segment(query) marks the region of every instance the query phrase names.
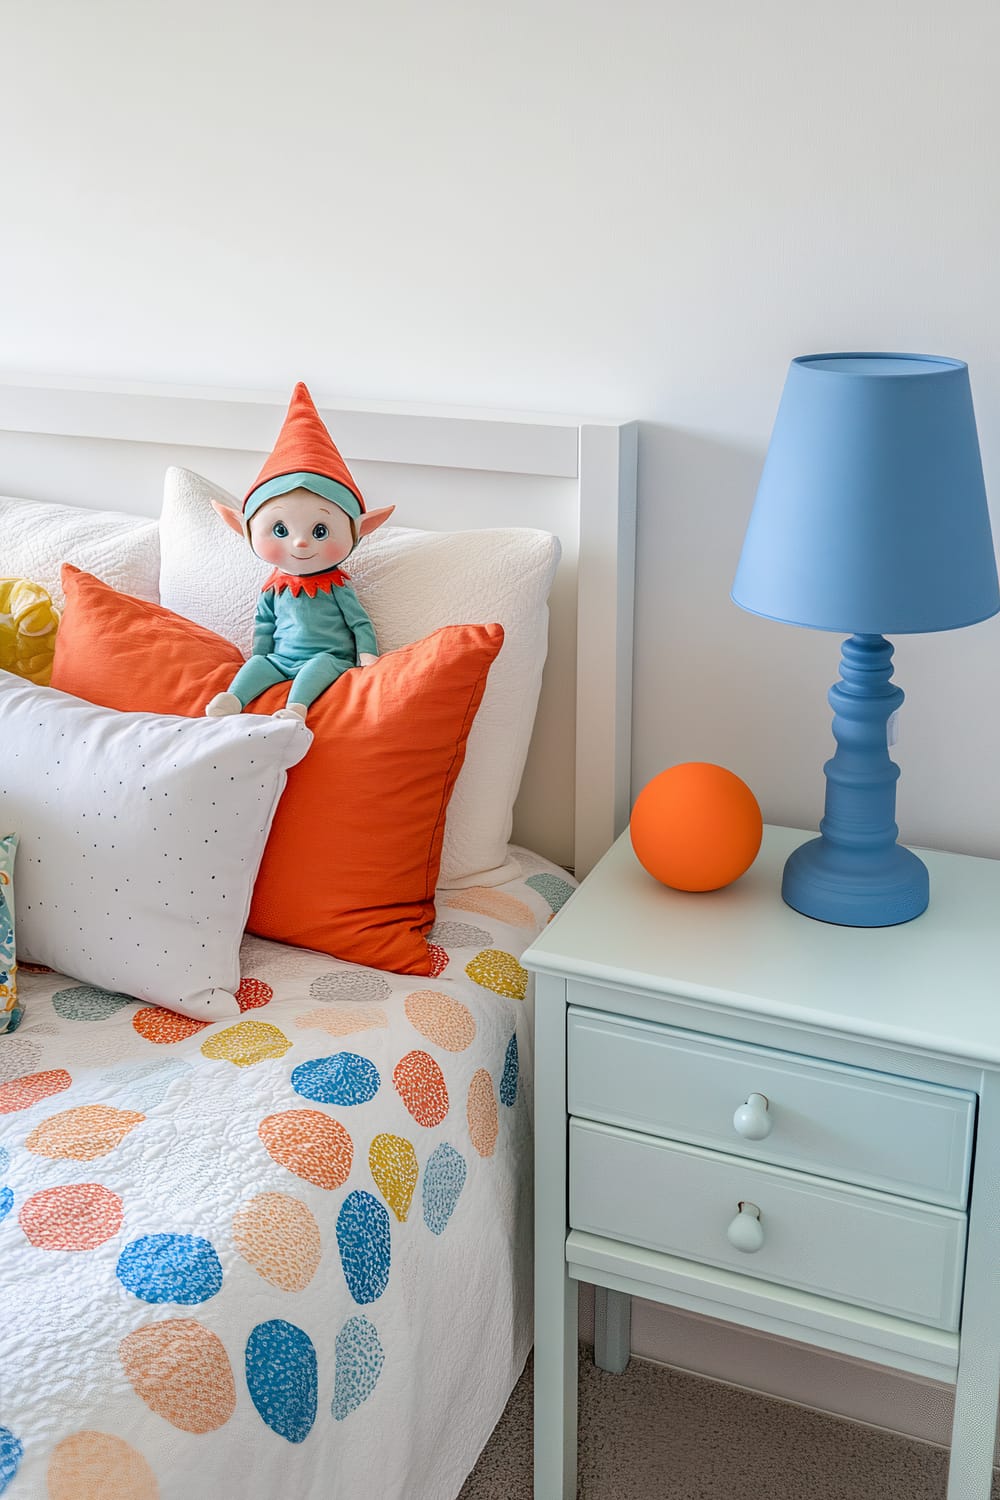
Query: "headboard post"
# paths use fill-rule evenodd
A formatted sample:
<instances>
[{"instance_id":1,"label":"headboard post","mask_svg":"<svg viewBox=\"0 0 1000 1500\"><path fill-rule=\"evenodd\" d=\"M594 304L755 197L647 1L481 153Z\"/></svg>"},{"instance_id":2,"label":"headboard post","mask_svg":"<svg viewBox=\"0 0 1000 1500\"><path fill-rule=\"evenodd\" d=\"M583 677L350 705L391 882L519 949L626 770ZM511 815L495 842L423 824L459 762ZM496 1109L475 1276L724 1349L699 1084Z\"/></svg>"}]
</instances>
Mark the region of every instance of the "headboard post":
<instances>
[{"instance_id":1,"label":"headboard post","mask_svg":"<svg viewBox=\"0 0 1000 1500\"><path fill-rule=\"evenodd\" d=\"M580 550L578 570L575 834L575 872L580 877L586 874L625 827L630 813L633 622L636 520L637 423L618 425L580 425Z\"/></svg>"}]
</instances>

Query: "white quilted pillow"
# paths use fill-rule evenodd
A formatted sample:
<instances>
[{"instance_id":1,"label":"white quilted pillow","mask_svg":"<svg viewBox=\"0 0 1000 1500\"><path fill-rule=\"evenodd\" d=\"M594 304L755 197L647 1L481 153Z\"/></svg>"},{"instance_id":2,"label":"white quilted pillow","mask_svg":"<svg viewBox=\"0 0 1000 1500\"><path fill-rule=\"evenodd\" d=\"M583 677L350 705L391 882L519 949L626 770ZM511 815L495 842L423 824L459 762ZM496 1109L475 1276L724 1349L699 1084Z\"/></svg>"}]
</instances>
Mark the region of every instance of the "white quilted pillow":
<instances>
[{"instance_id":1,"label":"white quilted pillow","mask_svg":"<svg viewBox=\"0 0 1000 1500\"><path fill-rule=\"evenodd\" d=\"M72 506L0 497L0 576L26 578L43 586L61 610L65 602L60 583L61 564L68 562L95 575L115 589L157 603L159 576L159 534L157 522L116 512L94 511Z\"/></svg>"},{"instance_id":2,"label":"white quilted pillow","mask_svg":"<svg viewBox=\"0 0 1000 1500\"><path fill-rule=\"evenodd\" d=\"M527 755L540 688L548 635L548 596L560 554L559 539L541 530L515 528L439 533L386 526L362 542L347 567L374 625L382 653L416 641L447 624L500 622L505 632L504 646L490 671L486 691L469 737L465 762L449 804L439 885L499 884L520 873L508 850L513 807ZM234 497L191 471L171 467L167 472L161 523L160 603L218 633L249 652L257 594L269 569L214 513L211 500L238 507Z\"/></svg>"},{"instance_id":3,"label":"white quilted pillow","mask_svg":"<svg viewBox=\"0 0 1000 1500\"><path fill-rule=\"evenodd\" d=\"M0 720L3 724L4 772L0 787L0 825L19 834L17 865L17 938L19 959L34 961L100 988L145 1000L207 1022L238 1016L239 951L257 872L287 772L306 752L313 738L305 725L267 715L213 719L115 712L0 671Z\"/></svg>"}]
</instances>

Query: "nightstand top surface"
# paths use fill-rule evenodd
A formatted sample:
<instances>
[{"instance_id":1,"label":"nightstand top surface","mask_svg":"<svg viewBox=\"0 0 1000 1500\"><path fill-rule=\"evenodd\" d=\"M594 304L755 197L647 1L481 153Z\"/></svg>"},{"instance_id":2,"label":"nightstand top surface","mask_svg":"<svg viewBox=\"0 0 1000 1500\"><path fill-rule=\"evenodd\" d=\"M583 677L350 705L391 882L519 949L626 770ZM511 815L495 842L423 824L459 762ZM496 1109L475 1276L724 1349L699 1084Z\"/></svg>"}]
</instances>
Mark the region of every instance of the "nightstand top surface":
<instances>
[{"instance_id":1,"label":"nightstand top surface","mask_svg":"<svg viewBox=\"0 0 1000 1500\"><path fill-rule=\"evenodd\" d=\"M700 894L675 892L659 884L637 863L626 831L522 958L530 969L661 994L669 993L798 1024L929 1050L950 1057L1000 1066L1000 860L920 850L930 873L930 906L921 917L896 927L867 929L841 927L808 919L785 905L780 894L782 868L790 851L814 833L766 826L760 855L745 876L722 891Z\"/></svg>"}]
</instances>

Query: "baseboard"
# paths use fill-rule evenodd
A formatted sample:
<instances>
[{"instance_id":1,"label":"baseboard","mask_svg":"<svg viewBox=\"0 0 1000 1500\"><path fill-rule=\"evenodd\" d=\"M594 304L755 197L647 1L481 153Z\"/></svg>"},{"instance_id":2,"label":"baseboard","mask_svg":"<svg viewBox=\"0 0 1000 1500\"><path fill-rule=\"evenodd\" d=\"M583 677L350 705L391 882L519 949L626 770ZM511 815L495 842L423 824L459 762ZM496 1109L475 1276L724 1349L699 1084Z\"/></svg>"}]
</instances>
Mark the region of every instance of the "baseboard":
<instances>
[{"instance_id":1,"label":"baseboard","mask_svg":"<svg viewBox=\"0 0 1000 1500\"><path fill-rule=\"evenodd\" d=\"M954 1387L929 1380L655 1303L633 1299L631 1351L639 1357L920 1440L945 1446L949 1445ZM591 1342L593 1337L593 1288L581 1285L581 1340Z\"/></svg>"}]
</instances>

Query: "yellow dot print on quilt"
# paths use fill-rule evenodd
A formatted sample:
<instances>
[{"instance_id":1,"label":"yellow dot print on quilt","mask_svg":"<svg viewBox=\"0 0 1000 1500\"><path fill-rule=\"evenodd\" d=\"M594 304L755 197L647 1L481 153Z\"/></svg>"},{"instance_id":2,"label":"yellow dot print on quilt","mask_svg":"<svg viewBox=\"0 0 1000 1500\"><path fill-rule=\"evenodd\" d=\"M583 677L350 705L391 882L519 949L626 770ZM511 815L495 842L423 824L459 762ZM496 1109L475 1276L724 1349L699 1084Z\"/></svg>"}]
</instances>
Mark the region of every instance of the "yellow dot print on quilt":
<instances>
[{"instance_id":1,"label":"yellow dot print on quilt","mask_svg":"<svg viewBox=\"0 0 1000 1500\"><path fill-rule=\"evenodd\" d=\"M160 1492L154 1473L143 1456L120 1437L98 1431L84 1430L71 1435L58 1444L51 1455L47 1476L49 1500L159 1500Z\"/></svg>"},{"instance_id":2,"label":"yellow dot print on quilt","mask_svg":"<svg viewBox=\"0 0 1000 1500\"><path fill-rule=\"evenodd\" d=\"M399 1222L406 1221L419 1173L415 1150L410 1142L402 1137L387 1133L374 1136L369 1151L369 1163L372 1176L383 1197Z\"/></svg>"},{"instance_id":3,"label":"yellow dot print on quilt","mask_svg":"<svg viewBox=\"0 0 1000 1500\"><path fill-rule=\"evenodd\" d=\"M488 949L482 951L466 965L466 974L479 985L501 995L520 1000L524 999L527 991L528 971L510 954L502 950Z\"/></svg>"},{"instance_id":4,"label":"yellow dot print on quilt","mask_svg":"<svg viewBox=\"0 0 1000 1500\"><path fill-rule=\"evenodd\" d=\"M279 1059L288 1051L292 1044L280 1029L266 1022L245 1020L212 1035L203 1042L200 1050L205 1057L214 1060L225 1060L239 1067L250 1067L267 1059Z\"/></svg>"},{"instance_id":5,"label":"yellow dot print on quilt","mask_svg":"<svg viewBox=\"0 0 1000 1500\"><path fill-rule=\"evenodd\" d=\"M27 580L14 578L0 578L0 668L40 685L47 686L51 678L53 657L60 614L46 590L40 586Z\"/></svg>"}]
</instances>

